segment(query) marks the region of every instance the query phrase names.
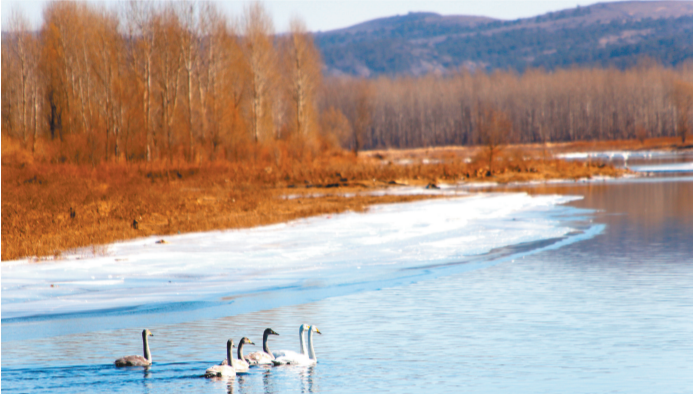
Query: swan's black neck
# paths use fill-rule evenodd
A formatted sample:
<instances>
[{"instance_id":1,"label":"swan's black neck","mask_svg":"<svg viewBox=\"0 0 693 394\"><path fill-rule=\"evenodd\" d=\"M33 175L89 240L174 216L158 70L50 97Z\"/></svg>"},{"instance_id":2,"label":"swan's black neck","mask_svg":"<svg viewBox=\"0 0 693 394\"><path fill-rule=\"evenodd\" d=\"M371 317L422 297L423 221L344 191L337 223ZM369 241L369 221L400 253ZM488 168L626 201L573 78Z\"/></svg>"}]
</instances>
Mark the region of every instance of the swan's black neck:
<instances>
[{"instance_id":1,"label":"swan's black neck","mask_svg":"<svg viewBox=\"0 0 693 394\"><path fill-rule=\"evenodd\" d=\"M274 358L274 357L268 346L268 338L270 334L270 332L269 331L265 331L263 334L263 351L269 355L273 360Z\"/></svg>"},{"instance_id":2,"label":"swan's black neck","mask_svg":"<svg viewBox=\"0 0 693 394\"><path fill-rule=\"evenodd\" d=\"M227 362L229 366L233 366L232 361L232 352L233 342L230 340L228 340L227 343Z\"/></svg>"},{"instance_id":3,"label":"swan's black neck","mask_svg":"<svg viewBox=\"0 0 693 394\"><path fill-rule=\"evenodd\" d=\"M239 344L237 352L238 358L240 360L244 360L243 351L244 342L242 340Z\"/></svg>"},{"instance_id":4,"label":"swan's black neck","mask_svg":"<svg viewBox=\"0 0 693 394\"><path fill-rule=\"evenodd\" d=\"M146 330L142 332L143 342L143 349L144 357L146 360L151 362L151 355L150 350L148 344L148 338Z\"/></svg>"}]
</instances>

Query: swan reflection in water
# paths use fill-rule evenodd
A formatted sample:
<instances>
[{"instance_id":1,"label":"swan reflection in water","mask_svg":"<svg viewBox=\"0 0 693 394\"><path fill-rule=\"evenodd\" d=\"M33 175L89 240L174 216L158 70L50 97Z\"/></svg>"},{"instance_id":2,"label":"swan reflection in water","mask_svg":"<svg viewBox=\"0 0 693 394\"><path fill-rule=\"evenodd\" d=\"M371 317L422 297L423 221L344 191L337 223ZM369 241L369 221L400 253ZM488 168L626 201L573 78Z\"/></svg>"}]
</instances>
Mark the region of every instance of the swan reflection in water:
<instances>
[{"instance_id":1,"label":"swan reflection in water","mask_svg":"<svg viewBox=\"0 0 693 394\"><path fill-rule=\"evenodd\" d=\"M315 371L316 365L308 366L288 366L281 368L268 369L262 373L262 380L264 388L264 393L273 394L282 391L286 391L287 384L291 385L296 377L300 385L300 392L305 393L312 393L318 391L317 379L317 375ZM240 394L246 391L239 391Z\"/></svg>"},{"instance_id":2,"label":"swan reflection in water","mask_svg":"<svg viewBox=\"0 0 693 394\"><path fill-rule=\"evenodd\" d=\"M303 370L300 372L301 382L301 391L304 392L312 393L317 391L316 383L315 378L315 364L307 367L301 368Z\"/></svg>"},{"instance_id":3,"label":"swan reflection in water","mask_svg":"<svg viewBox=\"0 0 693 394\"><path fill-rule=\"evenodd\" d=\"M271 377L271 369L268 369L264 372L263 373L262 378L264 390L265 393L269 394L275 392L272 388Z\"/></svg>"},{"instance_id":4,"label":"swan reflection in water","mask_svg":"<svg viewBox=\"0 0 693 394\"><path fill-rule=\"evenodd\" d=\"M148 393L152 392L152 386L153 382L151 380L152 374L149 366L147 366L143 368L143 378L142 382L145 390L143 392Z\"/></svg>"},{"instance_id":5,"label":"swan reflection in water","mask_svg":"<svg viewBox=\"0 0 693 394\"><path fill-rule=\"evenodd\" d=\"M227 394L233 394L237 392L241 394L248 393L253 391L251 385L248 384L247 377L243 375L236 375L235 381L233 380L229 380L227 386ZM235 382L237 382L238 386L238 391L235 390Z\"/></svg>"},{"instance_id":6,"label":"swan reflection in water","mask_svg":"<svg viewBox=\"0 0 693 394\"><path fill-rule=\"evenodd\" d=\"M228 380L227 389L227 394L245 394L258 392L257 381L253 374L244 375L236 375L235 380L232 379ZM278 378L275 371L275 377L271 377L271 370L262 371L262 379L265 393L276 393L280 391L280 386L271 381Z\"/></svg>"}]
</instances>

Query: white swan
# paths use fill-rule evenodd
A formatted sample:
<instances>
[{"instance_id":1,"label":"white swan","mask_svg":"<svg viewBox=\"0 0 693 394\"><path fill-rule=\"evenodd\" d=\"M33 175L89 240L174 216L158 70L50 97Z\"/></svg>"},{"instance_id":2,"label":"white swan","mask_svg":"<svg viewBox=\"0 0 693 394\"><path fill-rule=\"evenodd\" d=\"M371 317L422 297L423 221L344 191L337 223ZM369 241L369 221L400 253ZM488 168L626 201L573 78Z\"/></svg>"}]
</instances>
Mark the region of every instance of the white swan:
<instances>
[{"instance_id":1,"label":"white swan","mask_svg":"<svg viewBox=\"0 0 693 394\"><path fill-rule=\"evenodd\" d=\"M281 358L282 360L295 358L307 354L306 347L304 340L304 331L308 330L310 326L303 323L299 328L300 353L294 351L288 350L283 350L272 352L273 358L272 362L274 365L284 364L287 362L281 362L278 364L276 361Z\"/></svg>"},{"instance_id":2,"label":"white swan","mask_svg":"<svg viewBox=\"0 0 693 394\"><path fill-rule=\"evenodd\" d=\"M215 365L207 369L205 373L205 377L209 378L218 377L232 377L236 375L236 370L231 366L223 364ZM227 359L232 359L232 349L234 346L232 339L227 340Z\"/></svg>"},{"instance_id":3,"label":"white swan","mask_svg":"<svg viewBox=\"0 0 693 394\"><path fill-rule=\"evenodd\" d=\"M246 373L249 368L249 363L244 359L243 352L243 345L248 344L255 345L248 337L243 337L239 343L238 350L238 359L231 358L233 368L234 368L236 373ZM228 356L226 360L225 358L219 365L228 365Z\"/></svg>"},{"instance_id":4,"label":"white swan","mask_svg":"<svg viewBox=\"0 0 693 394\"><path fill-rule=\"evenodd\" d=\"M267 328L263 333L263 350L261 351L253 352L245 356L245 360L251 365L272 365L272 361L274 357L268 346L268 337L271 335L280 335L270 328Z\"/></svg>"},{"instance_id":5,"label":"white swan","mask_svg":"<svg viewBox=\"0 0 693 394\"><path fill-rule=\"evenodd\" d=\"M148 340L148 336L154 336L148 329L142 331L143 344L144 352L144 357L137 355L126 356L115 360L115 367L134 366L149 366L152 364L152 360L151 353L149 347Z\"/></svg>"},{"instance_id":6,"label":"white swan","mask_svg":"<svg viewBox=\"0 0 693 394\"><path fill-rule=\"evenodd\" d=\"M318 334L323 335L317 327L313 325L314 326L310 326L310 329L308 333L308 354L309 358L314 362L311 363L315 364L317 363L317 359L313 345L312 333L315 332Z\"/></svg>"},{"instance_id":7,"label":"white swan","mask_svg":"<svg viewBox=\"0 0 693 394\"><path fill-rule=\"evenodd\" d=\"M274 365L281 365L285 364L294 365L313 365L317 363L317 359L313 345L312 333L315 332L322 334L316 326L307 326L306 330L308 330L308 347L307 352L303 343L302 347L305 353L299 354L292 352L293 354L280 357L276 357L276 359L272 361Z\"/></svg>"}]
</instances>

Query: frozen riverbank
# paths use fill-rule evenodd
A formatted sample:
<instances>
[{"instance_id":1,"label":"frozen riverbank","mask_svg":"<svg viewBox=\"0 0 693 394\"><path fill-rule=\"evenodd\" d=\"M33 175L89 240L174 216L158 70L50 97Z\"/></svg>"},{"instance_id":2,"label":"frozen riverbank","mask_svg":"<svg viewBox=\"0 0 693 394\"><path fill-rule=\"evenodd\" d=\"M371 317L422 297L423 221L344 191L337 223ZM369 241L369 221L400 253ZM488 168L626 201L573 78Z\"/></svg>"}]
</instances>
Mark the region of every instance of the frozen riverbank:
<instances>
[{"instance_id":1,"label":"frozen riverbank","mask_svg":"<svg viewBox=\"0 0 693 394\"><path fill-rule=\"evenodd\" d=\"M586 212L561 205L579 198L568 196L530 196L524 193L471 195L466 197L373 207L368 213L351 213L319 217L252 229L190 234L166 237L166 243L157 245L155 237L110 245L105 256L65 256L63 260L37 263L26 261L2 263L2 298L3 340L60 335L101 328L125 328L150 320L175 322L236 314L417 280L427 275L442 275L442 270L459 272L485 266L501 257L530 253L553 244L594 235L600 228L583 225L579 230L572 221ZM85 324L60 324L67 319L76 319Z\"/></svg>"}]
</instances>

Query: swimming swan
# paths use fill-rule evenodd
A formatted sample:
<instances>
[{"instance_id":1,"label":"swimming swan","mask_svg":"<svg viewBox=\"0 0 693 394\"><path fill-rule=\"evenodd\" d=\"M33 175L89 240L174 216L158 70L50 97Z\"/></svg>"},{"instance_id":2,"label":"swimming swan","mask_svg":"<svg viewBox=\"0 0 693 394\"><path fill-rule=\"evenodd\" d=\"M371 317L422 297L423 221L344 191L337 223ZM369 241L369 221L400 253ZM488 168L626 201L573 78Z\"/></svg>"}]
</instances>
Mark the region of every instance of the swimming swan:
<instances>
[{"instance_id":1,"label":"swimming swan","mask_svg":"<svg viewBox=\"0 0 693 394\"><path fill-rule=\"evenodd\" d=\"M236 375L236 370L231 366L227 365L223 364L213 366L207 369L205 373L205 377L209 378L216 377L231 377ZM232 339L227 340L227 359L232 359L232 349L234 346Z\"/></svg>"},{"instance_id":2,"label":"swimming swan","mask_svg":"<svg viewBox=\"0 0 693 394\"><path fill-rule=\"evenodd\" d=\"M272 352L273 358L272 363L277 366L276 360L280 358L284 359L285 358L293 358L298 357L307 353L305 344L304 339L304 331L309 329L310 325L302 324L299 328L300 353L295 352L290 350L283 350ZM285 363L284 361L279 364Z\"/></svg>"},{"instance_id":3,"label":"swimming swan","mask_svg":"<svg viewBox=\"0 0 693 394\"><path fill-rule=\"evenodd\" d=\"M268 346L268 337L271 335L280 335L270 328L266 328L263 333L263 351L253 352L245 356L245 360L251 365L272 365L272 361L274 357Z\"/></svg>"},{"instance_id":4,"label":"swimming swan","mask_svg":"<svg viewBox=\"0 0 693 394\"><path fill-rule=\"evenodd\" d=\"M307 326L308 334L308 346L307 353L299 354L288 355L276 358L273 362L274 365L281 365L285 364L296 365L313 365L317 363L317 358L314 351L312 335L313 332L321 333L316 326Z\"/></svg>"},{"instance_id":5,"label":"swimming swan","mask_svg":"<svg viewBox=\"0 0 693 394\"><path fill-rule=\"evenodd\" d=\"M154 336L148 329L142 331L143 344L144 352L144 357L137 355L126 356L115 360L115 367L134 366L149 366L152 364L152 360L151 353L149 347L148 340L148 336Z\"/></svg>"},{"instance_id":6,"label":"swimming swan","mask_svg":"<svg viewBox=\"0 0 693 394\"><path fill-rule=\"evenodd\" d=\"M246 373L249 368L249 363L244 359L243 352L243 346L246 344L255 345L252 341L246 337L243 337L239 343L238 350L238 359L232 359L232 365L236 372L237 373ZM228 358L222 361L219 365L228 365Z\"/></svg>"}]
</instances>

